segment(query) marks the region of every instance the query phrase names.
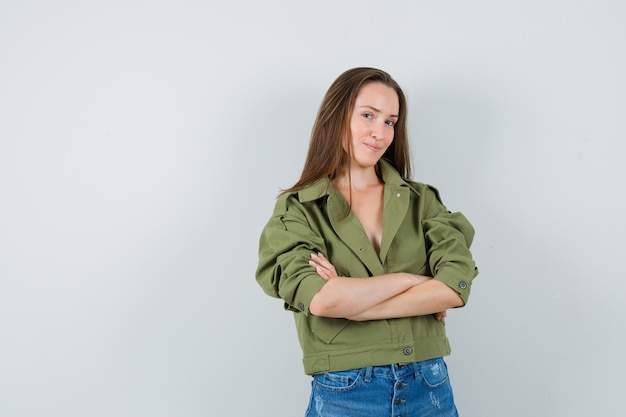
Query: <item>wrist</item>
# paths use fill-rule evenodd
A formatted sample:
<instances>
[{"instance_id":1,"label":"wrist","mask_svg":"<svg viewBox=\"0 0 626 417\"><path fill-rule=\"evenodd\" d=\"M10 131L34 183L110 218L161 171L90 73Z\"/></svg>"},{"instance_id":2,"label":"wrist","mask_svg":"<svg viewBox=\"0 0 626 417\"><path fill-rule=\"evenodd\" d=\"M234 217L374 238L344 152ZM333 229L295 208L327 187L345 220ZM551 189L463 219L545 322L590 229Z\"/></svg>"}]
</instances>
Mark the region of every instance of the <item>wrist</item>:
<instances>
[{"instance_id":1,"label":"wrist","mask_svg":"<svg viewBox=\"0 0 626 417\"><path fill-rule=\"evenodd\" d=\"M426 276L424 275L412 274L416 282L416 285L421 284L428 281L432 279L432 277Z\"/></svg>"},{"instance_id":2,"label":"wrist","mask_svg":"<svg viewBox=\"0 0 626 417\"><path fill-rule=\"evenodd\" d=\"M411 287L417 285L418 285L425 281L422 279L423 277L419 275L408 273L407 274L408 278L409 276L409 281L411 285Z\"/></svg>"}]
</instances>

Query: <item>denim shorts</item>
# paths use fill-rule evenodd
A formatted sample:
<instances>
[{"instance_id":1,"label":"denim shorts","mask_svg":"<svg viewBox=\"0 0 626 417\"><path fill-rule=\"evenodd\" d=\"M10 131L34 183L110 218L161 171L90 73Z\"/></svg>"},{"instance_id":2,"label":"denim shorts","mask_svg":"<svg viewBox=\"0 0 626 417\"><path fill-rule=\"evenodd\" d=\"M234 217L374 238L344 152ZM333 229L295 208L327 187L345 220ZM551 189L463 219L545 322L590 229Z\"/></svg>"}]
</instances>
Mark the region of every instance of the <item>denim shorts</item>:
<instances>
[{"instance_id":1,"label":"denim shorts","mask_svg":"<svg viewBox=\"0 0 626 417\"><path fill-rule=\"evenodd\" d=\"M403 365L396 364L383 366L376 366L351 370L313 375L311 395L306 417L446 417L458 417L446 365L442 357Z\"/></svg>"}]
</instances>

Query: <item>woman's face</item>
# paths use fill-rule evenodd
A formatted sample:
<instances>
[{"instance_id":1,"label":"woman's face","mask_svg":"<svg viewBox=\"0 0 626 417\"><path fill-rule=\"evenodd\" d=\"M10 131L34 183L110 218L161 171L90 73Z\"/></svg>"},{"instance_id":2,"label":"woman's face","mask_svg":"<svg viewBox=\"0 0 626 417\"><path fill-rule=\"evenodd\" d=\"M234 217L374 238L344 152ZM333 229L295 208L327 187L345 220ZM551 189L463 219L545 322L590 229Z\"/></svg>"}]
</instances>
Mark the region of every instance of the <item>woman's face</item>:
<instances>
[{"instance_id":1,"label":"woman's face","mask_svg":"<svg viewBox=\"0 0 626 417\"><path fill-rule=\"evenodd\" d=\"M364 85L357 95L353 111L350 118L350 140L353 164L363 168L373 167L379 160L393 141L395 124L398 120L399 108L399 100L395 90L379 82L375 82Z\"/></svg>"}]
</instances>

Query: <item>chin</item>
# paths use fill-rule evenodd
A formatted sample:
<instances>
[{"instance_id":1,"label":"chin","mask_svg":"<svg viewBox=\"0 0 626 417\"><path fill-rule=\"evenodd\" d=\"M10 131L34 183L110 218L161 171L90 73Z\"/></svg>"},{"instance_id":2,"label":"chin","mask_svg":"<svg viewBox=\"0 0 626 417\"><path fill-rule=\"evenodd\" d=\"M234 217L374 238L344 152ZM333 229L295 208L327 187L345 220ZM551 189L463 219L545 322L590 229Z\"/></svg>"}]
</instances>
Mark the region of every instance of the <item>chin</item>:
<instances>
[{"instance_id":1,"label":"chin","mask_svg":"<svg viewBox=\"0 0 626 417\"><path fill-rule=\"evenodd\" d=\"M361 161L353 161L355 164L356 165L362 168L371 168L375 167L378 162L380 159L380 158L375 160Z\"/></svg>"}]
</instances>

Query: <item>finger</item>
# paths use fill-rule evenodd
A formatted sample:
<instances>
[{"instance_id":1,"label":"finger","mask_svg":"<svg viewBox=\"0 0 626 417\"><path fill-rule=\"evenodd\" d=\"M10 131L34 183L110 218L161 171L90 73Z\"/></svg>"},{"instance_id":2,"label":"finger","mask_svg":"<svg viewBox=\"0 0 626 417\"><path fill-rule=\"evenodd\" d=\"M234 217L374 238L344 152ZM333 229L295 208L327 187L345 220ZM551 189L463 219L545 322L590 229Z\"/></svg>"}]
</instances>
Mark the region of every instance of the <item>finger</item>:
<instances>
[{"instance_id":1,"label":"finger","mask_svg":"<svg viewBox=\"0 0 626 417\"><path fill-rule=\"evenodd\" d=\"M440 312L435 314L435 319L437 320L441 320L443 318L447 317L447 313L444 311L445 312Z\"/></svg>"},{"instance_id":2,"label":"finger","mask_svg":"<svg viewBox=\"0 0 626 417\"><path fill-rule=\"evenodd\" d=\"M318 255L315 259L318 264L331 271L334 273L336 272L333 264L321 254L318 254Z\"/></svg>"},{"instance_id":3,"label":"finger","mask_svg":"<svg viewBox=\"0 0 626 417\"><path fill-rule=\"evenodd\" d=\"M323 265L331 265L329 261L324 256L324 255L318 252L319 253L313 253L311 254L311 258L315 260L318 264Z\"/></svg>"},{"instance_id":4,"label":"finger","mask_svg":"<svg viewBox=\"0 0 626 417\"><path fill-rule=\"evenodd\" d=\"M330 279L332 275L325 269L311 260L310 259L309 264L313 267L314 267L318 275L322 278L327 280Z\"/></svg>"},{"instance_id":5,"label":"finger","mask_svg":"<svg viewBox=\"0 0 626 417\"><path fill-rule=\"evenodd\" d=\"M320 268L324 270L326 270L330 269L329 266L324 265L317 260L311 259L308 261L309 265L310 265L316 268Z\"/></svg>"},{"instance_id":6,"label":"finger","mask_svg":"<svg viewBox=\"0 0 626 417\"><path fill-rule=\"evenodd\" d=\"M307 262L313 266L321 266L321 260L316 253L312 253L310 256L310 260Z\"/></svg>"},{"instance_id":7,"label":"finger","mask_svg":"<svg viewBox=\"0 0 626 417\"><path fill-rule=\"evenodd\" d=\"M329 260L325 258L323 254L319 252L311 253L311 258L308 263L313 266L318 270L318 274L322 275L323 273L323 278L328 279L339 276L338 275L334 266ZM321 267L322 271L319 270Z\"/></svg>"}]
</instances>

